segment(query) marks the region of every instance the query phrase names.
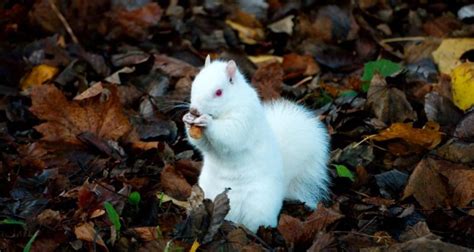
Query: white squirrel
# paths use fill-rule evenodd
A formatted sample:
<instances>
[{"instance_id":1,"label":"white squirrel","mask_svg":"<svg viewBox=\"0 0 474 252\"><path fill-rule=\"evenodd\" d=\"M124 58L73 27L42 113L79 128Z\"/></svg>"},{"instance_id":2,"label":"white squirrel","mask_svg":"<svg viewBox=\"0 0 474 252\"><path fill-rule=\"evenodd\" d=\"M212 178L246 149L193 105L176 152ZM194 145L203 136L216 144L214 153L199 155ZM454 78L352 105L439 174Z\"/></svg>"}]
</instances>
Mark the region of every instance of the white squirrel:
<instances>
[{"instance_id":1,"label":"white squirrel","mask_svg":"<svg viewBox=\"0 0 474 252\"><path fill-rule=\"evenodd\" d=\"M260 225L277 227L278 217L284 199L299 200L314 210L319 201L327 197L329 180L327 165L329 154L329 136L323 124L308 109L287 100L281 99L266 103L261 102L256 91L238 70L235 61L210 61L209 55L204 66L192 83L190 111L183 117L189 142L199 150L203 157L203 165L198 183L205 193L205 197L212 199L226 188L230 188L228 195L230 202L230 211L226 217L227 220L242 224L255 233ZM196 139L190 136L191 125L202 127L202 137Z\"/></svg>"}]
</instances>

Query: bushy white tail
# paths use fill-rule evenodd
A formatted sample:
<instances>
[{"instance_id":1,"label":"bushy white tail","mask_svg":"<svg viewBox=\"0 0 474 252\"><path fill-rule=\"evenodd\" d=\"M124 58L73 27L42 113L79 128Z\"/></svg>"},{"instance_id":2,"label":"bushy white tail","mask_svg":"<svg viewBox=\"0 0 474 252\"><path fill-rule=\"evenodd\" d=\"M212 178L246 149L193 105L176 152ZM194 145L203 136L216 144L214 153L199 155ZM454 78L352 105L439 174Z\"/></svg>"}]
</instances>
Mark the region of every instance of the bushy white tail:
<instances>
[{"instance_id":1,"label":"bushy white tail","mask_svg":"<svg viewBox=\"0 0 474 252\"><path fill-rule=\"evenodd\" d=\"M267 118L277 138L283 159L285 179L288 179L288 189L286 195L287 199L298 200L305 202L310 208L315 208L318 202L328 196L328 190L329 178L327 166L329 155L329 139L327 131L322 123L316 118L312 112L301 106L286 100L281 99L264 104Z\"/></svg>"}]
</instances>

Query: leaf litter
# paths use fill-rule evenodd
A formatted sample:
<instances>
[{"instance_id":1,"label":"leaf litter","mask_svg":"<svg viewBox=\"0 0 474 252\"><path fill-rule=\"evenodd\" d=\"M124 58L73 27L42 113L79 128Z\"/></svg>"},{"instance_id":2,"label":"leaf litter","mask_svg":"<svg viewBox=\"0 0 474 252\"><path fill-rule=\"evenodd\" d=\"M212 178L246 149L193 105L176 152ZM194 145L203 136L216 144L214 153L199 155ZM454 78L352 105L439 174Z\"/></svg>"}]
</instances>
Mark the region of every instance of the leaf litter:
<instances>
[{"instance_id":1,"label":"leaf litter","mask_svg":"<svg viewBox=\"0 0 474 252\"><path fill-rule=\"evenodd\" d=\"M471 251L474 226L474 174L472 46L471 4L457 3L417 3L358 1L357 5L311 1L239 1L228 4L224 1L94 1L41 0L31 4L10 0L1 5L0 40L0 122L0 251L94 250L229 251L416 250ZM188 109L191 85L208 53L214 59L235 59L263 99L286 97L311 107L329 129L332 148L330 170L332 176L331 197L312 211L299 202L285 202L277 228L261 227L256 234L225 219L230 205L225 191L214 199L207 199L196 184L201 165L200 156L185 140L181 118Z\"/></svg>"}]
</instances>

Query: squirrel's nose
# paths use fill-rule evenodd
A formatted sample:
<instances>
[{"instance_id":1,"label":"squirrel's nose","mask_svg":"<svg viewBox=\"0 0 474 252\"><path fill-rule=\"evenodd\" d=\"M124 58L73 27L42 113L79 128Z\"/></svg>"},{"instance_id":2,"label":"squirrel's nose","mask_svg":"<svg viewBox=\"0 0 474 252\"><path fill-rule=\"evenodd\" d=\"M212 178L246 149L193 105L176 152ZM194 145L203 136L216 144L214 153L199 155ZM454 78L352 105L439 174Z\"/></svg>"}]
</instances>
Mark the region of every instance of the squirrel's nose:
<instances>
[{"instance_id":1,"label":"squirrel's nose","mask_svg":"<svg viewBox=\"0 0 474 252\"><path fill-rule=\"evenodd\" d=\"M191 107L190 109L190 113L195 116L200 116L200 114L198 110L199 109L194 108L196 107Z\"/></svg>"}]
</instances>

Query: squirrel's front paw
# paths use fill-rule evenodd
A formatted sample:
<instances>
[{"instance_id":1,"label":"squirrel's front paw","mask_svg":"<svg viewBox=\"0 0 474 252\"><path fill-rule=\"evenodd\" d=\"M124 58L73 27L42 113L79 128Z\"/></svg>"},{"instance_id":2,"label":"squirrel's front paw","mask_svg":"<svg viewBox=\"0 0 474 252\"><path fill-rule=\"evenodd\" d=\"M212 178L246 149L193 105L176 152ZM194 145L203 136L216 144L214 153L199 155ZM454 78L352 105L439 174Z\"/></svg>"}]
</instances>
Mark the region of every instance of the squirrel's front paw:
<instances>
[{"instance_id":1,"label":"squirrel's front paw","mask_svg":"<svg viewBox=\"0 0 474 252\"><path fill-rule=\"evenodd\" d=\"M189 112L185 114L182 119L185 124L185 126L189 128L189 127L195 123L196 117L196 116Z\"/></svg>"},{"instance_id":2,"label":"squirrel's front paw","mask_svg":"<svg viewBox=\"0 0 474 252\"><path fill-rule=\"evenodd\" d=\"M209 115L207 114L203 114L194 120L193 124L199 127L206 127L211 123L212 119L213 118Z\"/></svg>"}]
</instances>

